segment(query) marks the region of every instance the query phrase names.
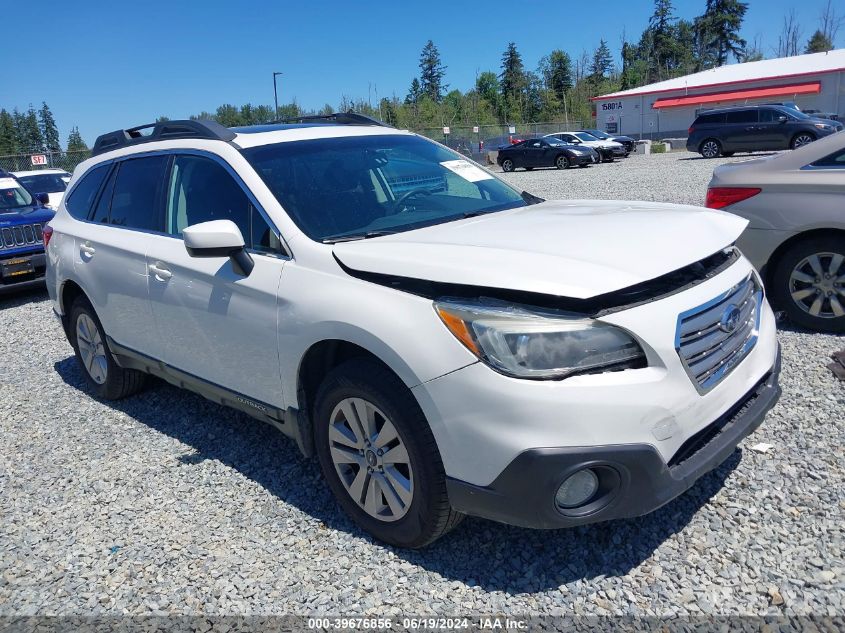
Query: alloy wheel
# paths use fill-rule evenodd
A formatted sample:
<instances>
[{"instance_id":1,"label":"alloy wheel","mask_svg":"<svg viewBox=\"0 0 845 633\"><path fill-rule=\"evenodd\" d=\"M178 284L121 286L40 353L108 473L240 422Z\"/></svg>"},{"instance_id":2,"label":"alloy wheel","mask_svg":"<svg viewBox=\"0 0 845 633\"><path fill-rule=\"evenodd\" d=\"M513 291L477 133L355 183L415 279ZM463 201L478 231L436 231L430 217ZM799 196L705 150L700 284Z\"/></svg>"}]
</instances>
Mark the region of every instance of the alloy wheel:
<instances>
[{"instance_id":1,"label":"alloy wheel","mask_svg":"<svg viewBox=\"0 0 845 633\"><path fill-rule=\"evenodd\" d=\"M807 144L813 142L814 138L808 134L801 134L794 139L793 144L793 148L796 149Z\"/></svg>"},{"instance_id":2,"label":"alloy wheel","mask_svg":"<svg viewBox=\"0 0 845 633\"><path fill-rule=\"evenodd\" d=\"M108 374L108 366L105 349L101 335L94 321L86 314L80 314L76 323L76 337L78 349L85 368L92 380L98 384L105 384Z\"/></svg>"},{"instance_id":3,"label":"alloy wheel","mask_svg":"<svg viewBox=\"0 0 845 633\"><path fill-rule=\"evenodd\" d=\"M797 306L812 316L825 319L839 318L845 316L845 254L830 252L821 252L809 256L800 261L791 273L789 283L789 293Z\"/></svg>"},{"instance_id":4,"label":"alloy wheel","mask_svg":"<svg viewBox=\"0 0 845 633\"><path fill-rule=\"evenodd\" d=\"M714 158L718 156L720 152L719 144L715 141L711 140L704 143L701 149L701 154L707 158Z\"/></svg>"},{"instance_id":5,"label":"alloy wheel","mask_svg":"<svg viewBox=\"0 0 845 633\"><path fill-rule=\"evenodd\" d=\"M514 168L513 163L510 159L505 159L502 164L503 170L503 171L507 172L511 172Z\"/></svg>"},{"instance_id":6,"label":"alloy wheel","mask_svg":"<svg viewBox=\"0 0 845 633\"><path fill-rule=\"evenodd\" d=\"M557 158L556 163L556 167L559 169L565 169L569 167L569 162L566 156L562 155Z\"/></svg>"},{"instance_id":7,"label":"alloy wheel","mask_svg":"<svg viewBox=\"0 0 845 633\"><path fill-rule=\"evenodd\" d=\"M339 478L350 497L370 516L381 521L390 522L398 520L407 514L413 500L414 490L414 477L407 449L395 426L375 405L361 398L347 398L340 401L332 412L329 425L330 455Z\"/></svg>"}]
</instances>

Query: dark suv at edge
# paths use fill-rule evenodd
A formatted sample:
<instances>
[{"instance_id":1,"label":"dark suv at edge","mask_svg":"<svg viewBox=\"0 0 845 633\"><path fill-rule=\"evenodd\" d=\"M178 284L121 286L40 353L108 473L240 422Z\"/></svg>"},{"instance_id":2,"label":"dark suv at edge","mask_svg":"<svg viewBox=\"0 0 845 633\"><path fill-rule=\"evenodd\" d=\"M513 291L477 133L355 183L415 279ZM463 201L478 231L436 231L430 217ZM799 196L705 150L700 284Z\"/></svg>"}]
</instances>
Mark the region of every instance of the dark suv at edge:
<instances>
[{"instance_id":1,"label":"dark suv at edge","mask_svg":"<svg viewBox=\"0 0 845 633\"><path fill-rule=\"evenodd\" d=\"M812 117L793 109L781 106L762 105L714 109L700 113L690 128L686 146L689 151L696 152L707 158L729 156L738 151L744 152L792 149L843 129L843 124L834 121Z\"/></svg>"}]
</instances>

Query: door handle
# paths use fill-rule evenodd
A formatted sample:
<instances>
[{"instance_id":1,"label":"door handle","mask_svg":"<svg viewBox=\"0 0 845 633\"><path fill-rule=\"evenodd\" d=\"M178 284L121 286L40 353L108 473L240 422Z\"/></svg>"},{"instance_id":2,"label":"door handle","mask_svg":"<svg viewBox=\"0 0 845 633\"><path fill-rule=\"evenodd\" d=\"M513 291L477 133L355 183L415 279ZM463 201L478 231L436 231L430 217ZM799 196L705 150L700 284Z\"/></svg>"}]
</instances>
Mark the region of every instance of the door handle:
<instances>
[{"instance_id":1,"label":"door handle","mask_svg":"<svg viewBox=\"0 0 845 633\"><path fill-rule=\"evenodd\" d=\"M80 252L85 255L92 257L97 250L88 243L83 243L80 247Z\"/></svg>"},{"instance_id":2,"label":"door handle","mask_svg":"<svg viewBox=\"0 0 845 633\"><path fill-rule=\"evenodd\" d=\"M149 265L149 270L155 278L161 281L165 281L169 280L172 276L171 270L169 270L158 262L154 264Z\"/></svg>"}]
</instances>

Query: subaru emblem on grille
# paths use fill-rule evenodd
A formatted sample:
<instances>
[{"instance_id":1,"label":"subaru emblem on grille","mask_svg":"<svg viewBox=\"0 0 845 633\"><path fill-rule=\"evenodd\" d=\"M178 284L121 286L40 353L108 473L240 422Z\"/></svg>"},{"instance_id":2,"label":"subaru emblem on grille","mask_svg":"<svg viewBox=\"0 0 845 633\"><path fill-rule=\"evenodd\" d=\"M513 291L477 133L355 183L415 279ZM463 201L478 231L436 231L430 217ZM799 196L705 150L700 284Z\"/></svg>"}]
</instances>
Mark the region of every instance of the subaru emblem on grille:
<instances>
[{"instance_id":1,"label":"subaru emblem on grille","mask_svg":"<svg viewBox=\"0 0 845 633\"><path fill-rule=\"evenodd\" d=\"M723 332L730 333L734 332L738 327L741 315L740 309L735 304L730 304L725 309L721 317L719 325L720 328Z\"/></svg>"}]
</instances>

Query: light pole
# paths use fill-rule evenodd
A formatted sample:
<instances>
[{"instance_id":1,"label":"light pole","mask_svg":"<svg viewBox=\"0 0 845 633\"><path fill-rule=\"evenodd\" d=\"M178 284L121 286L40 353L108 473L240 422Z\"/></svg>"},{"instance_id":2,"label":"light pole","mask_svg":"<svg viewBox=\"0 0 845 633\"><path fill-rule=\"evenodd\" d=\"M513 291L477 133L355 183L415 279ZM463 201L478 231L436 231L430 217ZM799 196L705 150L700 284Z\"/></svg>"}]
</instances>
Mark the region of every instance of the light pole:
<instances>
[{"instance_id":1,"label":"light pole","mask_svg":"<svg viewBox=\"0 0 845 633\"><path fill-rule=\"evenodd\" d=\"M274 93L275 111L275 118L278 118L279 114L278 109L279 109L278 102L278 97L276 77L283 74L282 72L273 72Z\"/></svg>"}]
</instances>

